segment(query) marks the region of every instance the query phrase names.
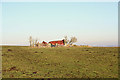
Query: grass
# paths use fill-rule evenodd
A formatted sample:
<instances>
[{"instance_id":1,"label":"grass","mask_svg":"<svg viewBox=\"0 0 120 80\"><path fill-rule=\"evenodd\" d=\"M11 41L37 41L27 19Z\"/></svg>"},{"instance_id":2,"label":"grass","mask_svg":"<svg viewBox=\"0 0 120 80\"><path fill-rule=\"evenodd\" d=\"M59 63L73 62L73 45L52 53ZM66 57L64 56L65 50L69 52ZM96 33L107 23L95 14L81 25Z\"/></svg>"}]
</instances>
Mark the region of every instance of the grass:
<instances>
[{"instance_id":1,"label":"grass","mask_svg":"<svg viewBox=\"0 0 120 80\"><path fill-rule=\"evenodd\" d=\"M2 49L2 77L5 78L118 78L118 48L112 47L71 47L67 48L63 47L55 48L32 48L28 47L10 46L3 46Z\"/></svg>"}]
</instances>

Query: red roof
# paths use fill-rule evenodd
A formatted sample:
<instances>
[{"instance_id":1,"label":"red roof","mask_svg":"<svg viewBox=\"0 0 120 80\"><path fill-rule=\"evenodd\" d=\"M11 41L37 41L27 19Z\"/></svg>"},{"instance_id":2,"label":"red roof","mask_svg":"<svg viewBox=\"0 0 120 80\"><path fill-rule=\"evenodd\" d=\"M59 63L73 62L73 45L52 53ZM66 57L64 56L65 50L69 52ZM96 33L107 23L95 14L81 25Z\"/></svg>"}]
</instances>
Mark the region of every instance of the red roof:
<instances>
[{"instance_id":1,"label":"red roof","mask_svg":"<svg viewBox=\"0 0 120 80\"><path fill-rule=\"evenodd\" d=\"M62 45L64 45L64 40L60 40L58 41L52 41L48 43L51 43L53 45L57 44Z\"/></svg>"},{"instance_id":2,"label":"red roof","mask_svg":"<svg viewBox=\"0 0 120 80\"><path fill-rule=\"evenodd\" d=\"M43 41L42 44L47 44L47 42Z\"/></svg>"}]
</instances>

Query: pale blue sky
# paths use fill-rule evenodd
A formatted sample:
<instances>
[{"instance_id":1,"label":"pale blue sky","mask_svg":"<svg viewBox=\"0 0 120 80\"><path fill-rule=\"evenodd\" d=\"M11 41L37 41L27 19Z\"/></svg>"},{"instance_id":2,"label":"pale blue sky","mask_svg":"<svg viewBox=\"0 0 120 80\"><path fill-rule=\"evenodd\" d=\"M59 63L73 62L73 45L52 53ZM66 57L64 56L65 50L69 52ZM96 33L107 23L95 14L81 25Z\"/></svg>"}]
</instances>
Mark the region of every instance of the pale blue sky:
<instances>
[{"instance_id":1,"label":"pale blue sky","mask_svg":"<svg viewBox=\"0 0 120 80\"><path fill-rule=\"evenodd\" d=\"M3 44L10 44L23 45L27 45L29 44L28 39L30 35L35 39L37 38L40 42L45 41L49 42L51 40L64 39L62 38L66 35L69 37L76 36L78 40L77 44L81 44L96 45L100 46L117 45L118 39L118 3L116 2L17 2L5 2L3 3L2 4L2 38Z\"/></svg>"}]
</instances>

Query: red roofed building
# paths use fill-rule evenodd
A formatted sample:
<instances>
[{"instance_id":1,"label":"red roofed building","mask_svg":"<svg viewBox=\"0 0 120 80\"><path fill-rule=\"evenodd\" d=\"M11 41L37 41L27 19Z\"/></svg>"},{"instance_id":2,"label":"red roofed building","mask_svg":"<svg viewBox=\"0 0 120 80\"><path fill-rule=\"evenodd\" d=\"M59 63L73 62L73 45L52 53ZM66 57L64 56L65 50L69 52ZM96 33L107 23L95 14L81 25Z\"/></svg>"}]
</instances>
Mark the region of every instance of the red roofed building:
<instances>
[{"instance_id":1,"label":"red roofed building","mask_svg":"<svg viewBox=\"0 0 120 80\"><path fill-rule=\"evenodd\" d=\"M42 44L43 46L47 46L47 42L43 41Z\"/></svg>"},{"instance_id":2,"label":"red roofed building","mask_svg":"<svg viewBox=\"0 0 120 80\"><path fill-rule=\"evenodd\" d=\"M54 48L56 45L64 45L64 40L59 40L57 41L52 41L48 42L51 44L51 48L53 44Z\"/></svg>"}]
</instances>

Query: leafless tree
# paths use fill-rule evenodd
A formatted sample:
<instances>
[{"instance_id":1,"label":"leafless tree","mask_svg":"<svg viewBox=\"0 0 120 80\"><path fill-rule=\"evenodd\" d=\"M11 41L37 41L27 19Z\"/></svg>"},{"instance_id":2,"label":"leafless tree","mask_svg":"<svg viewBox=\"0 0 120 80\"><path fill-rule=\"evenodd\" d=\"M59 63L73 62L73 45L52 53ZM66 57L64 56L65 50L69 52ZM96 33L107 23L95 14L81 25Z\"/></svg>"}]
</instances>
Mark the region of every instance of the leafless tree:
<instances>
[{"instance_id":1,"label":"leafless tree","mask_svg":"<svg viewBox=\"0 0 120 80\"><path fill-rule=\"evenodd\" d=\"M71 41L70 39L69 44L71 45L76 42L77 42L77 38L75 37L71 37Z\"/></svg>"},{"instance_id":2,"label":"leafless tree","mask_svg":"<svg viewBox=\"0 0 120 80\"><path fill-rule=\"evenodd\" d=\"M31 47L32 45L32 37L31 35L29 39L30 45Z\"/></svg>"},{"instance_id":3,"label":"leafless tree","mask_svg":"<svg viewBox=\"0 0 120 80\"><path fill-rule=\"evenodd\" d=\"M35 40L33 39L32 39L32 44L33 48L35 44Z\"/></svg>"},{"instance_id":4,"label":"leafless tree","mask_svg":"<svg viewBox=\"0 0 120 80\"><path fill-rule=\"evenodd\" d=\"M66 35L64 38L65 43L67 44L69 41Z\"/></svg>"},{"instance_id":5,"label":"leafless tree","mask_svg":"<svg viewBox=\"0 0 120 80\"><path fill-rule=\"evenodd\" d=\"M35 43L36 48L37 47L38 41L36 38Z\"/></svg>"}]
</instances>

